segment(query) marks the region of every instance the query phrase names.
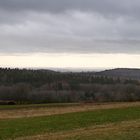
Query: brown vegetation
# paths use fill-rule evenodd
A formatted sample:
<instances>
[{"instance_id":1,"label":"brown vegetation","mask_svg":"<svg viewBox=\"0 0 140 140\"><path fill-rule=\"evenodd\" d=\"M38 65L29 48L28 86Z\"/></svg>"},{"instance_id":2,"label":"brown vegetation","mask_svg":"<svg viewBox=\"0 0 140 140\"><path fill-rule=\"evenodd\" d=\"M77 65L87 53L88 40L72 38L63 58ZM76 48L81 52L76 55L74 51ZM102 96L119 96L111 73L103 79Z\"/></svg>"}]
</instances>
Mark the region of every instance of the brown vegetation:
<instances>
[{"instance_id":1,"label":"brown vegetation","mask_svg":"<svg viewBox=\"0 0 140 140\"><path fill-rule=\"evenodd\" d=\"M31 117L36 116L45 116L57 114L61 114L75 112L89 111L91 110L102 109L119 108L129 107L134 106L140 106L140 102L129 102L123 103L124 102L120 103L102 103L98 104L92 103L81 103L80 105L74 106L60 107L62 106L58 107L28 107L28 106L24 108L20 109L22 108L16 109L12 109L0 110L0 119L13 118Z\"/></svg>"}]
</instances>

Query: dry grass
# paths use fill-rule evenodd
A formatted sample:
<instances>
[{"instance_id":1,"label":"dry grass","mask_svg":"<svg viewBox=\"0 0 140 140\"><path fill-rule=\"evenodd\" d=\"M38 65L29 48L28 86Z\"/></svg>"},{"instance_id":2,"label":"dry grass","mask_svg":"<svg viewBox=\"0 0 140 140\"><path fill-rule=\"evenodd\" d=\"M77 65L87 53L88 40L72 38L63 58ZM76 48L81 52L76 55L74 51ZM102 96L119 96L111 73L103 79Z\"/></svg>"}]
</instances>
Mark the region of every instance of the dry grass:
<instances>
[{"instance_id":1,"label":"dry grass","mask_svg":"<svg viewBox=\"0 0 140 140\"><path fill-rule=\"evenodd\" d=\"M104 109L119 108L129 107L136 106L140 106L140 102L128 102L124 103L110 103L94 104L84 104L84 103L80 105L75 106L59 107L42 107L34 108L36 107L30 108L26 108L10 110L11 109L7 110L0 110L0 119L17 118L29 117L40 116L46 116L58 114L62 114L66 113L77 112L88 111L100 109Z\"/></svg>"},{"instance_id":2,"label":"dry grass","mask_svg":"<svg viewBox=\"0 0 140 140\"><path fill-rule=\"evenodd\" d=\"M134 121L126 121L119 123L114 123L103 125L98 125L91 127L78 129L70 131L55 133L48 133L41 135L25 137L16 139L17 140L59 140L76 139L74 138L80 136L80 139L82 136L83 140L85 136L86 137L93 136L98 139L99 137L103 137L109 135L117 134L125 132L129 132L128 133L136 130L140 130L140 120L136 120ZM140 133L139 134L140 136Z\"/></svg>"}]
</instances>

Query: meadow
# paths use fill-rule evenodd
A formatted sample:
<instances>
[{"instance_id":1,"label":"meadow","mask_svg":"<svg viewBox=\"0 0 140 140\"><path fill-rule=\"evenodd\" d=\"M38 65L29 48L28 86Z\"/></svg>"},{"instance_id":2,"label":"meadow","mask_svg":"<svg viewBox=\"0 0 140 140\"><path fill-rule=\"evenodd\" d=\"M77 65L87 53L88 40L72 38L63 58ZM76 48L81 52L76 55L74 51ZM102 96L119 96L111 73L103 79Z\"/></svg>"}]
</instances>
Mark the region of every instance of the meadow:
<instances>
[{"instance_id":1,"label":"meadow","mask_svg":"<svg viewBox=\"0 0 140 140\"><path fill-rule=\"evenodd\" d=\"M55 140L63 139L78 140L94 139L97 140L109 140L113 139L118 140L128 140L130 139L139 140L140 132L140 103L138 102L134 103L125 103L115 103L93 104L66 104L38 105L6 106L0 106L0 139L3 140L9 139L26 140L31 140L35 139L44 140L48 139ZM9 113L14 111L15 116L11 114ZM5 116L1 117L4 112ZM36 114L33 113L36 111ZM44 115L43 113L44 110Z\"/></svg>"}]
</instances>

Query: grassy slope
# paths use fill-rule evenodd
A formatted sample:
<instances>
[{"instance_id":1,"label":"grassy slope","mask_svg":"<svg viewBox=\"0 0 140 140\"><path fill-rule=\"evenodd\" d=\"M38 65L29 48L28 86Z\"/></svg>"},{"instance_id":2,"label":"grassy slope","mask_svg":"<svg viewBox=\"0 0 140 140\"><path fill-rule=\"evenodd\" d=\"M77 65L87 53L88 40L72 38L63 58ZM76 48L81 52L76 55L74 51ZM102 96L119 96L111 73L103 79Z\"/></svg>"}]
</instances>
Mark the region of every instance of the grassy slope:
<instances>
[{"instance_id":1,"label":"grassy slope","mask_svg":"<svg viewBox=\"0 0 140 140\"><path fill-rule=\"evenodd\" d=\"M24 118L14 119L10 119L0 120L0 137L1 139L12 138L21 137L19 136L35 135L47 132L58 132L62 131L71 130L88 127L96 125L101 125L111 123L117 123L122 121L126 121L140 119L140 107L127 107L129 108L112 109L98 110L94 111L82 112L73 113L58 115L39 117Z\"/></svg>"},{"instance_id":2,"label":"grassy slope","mask_svg":"<svg viewBox=\"0 0 140 140\"><path fill-rule=\"evenodd\" d=\"M140 138L140 120L130 121L130 120L128 121L118 122L106 124L104 125L96 125L89 127L72 130L68 131L64 131L53 133L48 133L40 135L30 136L22 137L15 139L18 140L36 140L34 139L41 140L77 140L139 140Z\"/></svg>"},{"instance_id":3,"label":"grassy slope","mask_svg":"<svg viewBox=\"0 0 140 140\"><path fill-rule=\"evenodd\" d=\"M81 131L81 133L77 133L66 136L61 139L62 140L94 140L92 139L97 140L140 140L140 120L136 120L138 121L134 121L130 122L132 121L120 123L110 126L112 125L107 125L102 128L98 128Z\"/></svg>"}]
</instances>

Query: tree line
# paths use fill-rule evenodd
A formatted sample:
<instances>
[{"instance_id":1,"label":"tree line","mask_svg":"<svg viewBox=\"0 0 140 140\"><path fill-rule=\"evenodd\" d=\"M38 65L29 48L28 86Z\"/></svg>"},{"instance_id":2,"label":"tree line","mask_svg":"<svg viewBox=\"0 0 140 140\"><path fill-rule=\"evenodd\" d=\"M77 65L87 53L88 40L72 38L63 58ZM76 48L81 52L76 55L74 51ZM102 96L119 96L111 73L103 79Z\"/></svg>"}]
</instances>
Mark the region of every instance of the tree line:
<instances>
[{"instance_id":1,"label":"tree line","mask_svg":"<svg viewBox=\"0 0 140 140\"><path fill-rule=\"evenodd\" d=\"M140 83L138 80L134 80L125 78L117 77L111 77L96 75L92 72L58 72L47 70L34 70L20 69L0 68L0 101L1 103L9 101L13 101L17 104L34 103L45 103L68 102L99 102L122 101L140 101Z\"/></svg>"}]
</instances>

